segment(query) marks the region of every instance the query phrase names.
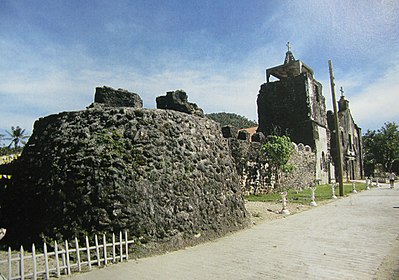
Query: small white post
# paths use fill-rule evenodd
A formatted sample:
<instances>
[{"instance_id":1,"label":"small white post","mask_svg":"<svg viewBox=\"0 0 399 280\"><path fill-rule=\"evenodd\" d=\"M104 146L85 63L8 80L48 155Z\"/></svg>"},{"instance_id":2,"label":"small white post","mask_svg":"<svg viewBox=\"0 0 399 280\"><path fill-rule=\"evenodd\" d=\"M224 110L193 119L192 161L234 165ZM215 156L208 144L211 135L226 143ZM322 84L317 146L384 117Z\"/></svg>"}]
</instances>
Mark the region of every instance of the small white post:
<instances>
[{"instance_id":1,"label":"small white post","mask_svg":"<svg viewBox=\"0 0 399 280\"><path fill-rule=\"evenodd\" d=\"M63 251L62 248L60 254L61 252L62 266L62 267L64 270L64 274L67 274L67 267L66 262L65 251Z\"/></svg>"},{"instance_id":2,"label":"small white post","mask_svg":"<svg viewBox=\"0 0 399 280\"><path fill-rule=\"evenodd\" d=\"M23 280L24 278L24 250L22 245L20 248L20 279Z\"/></svg>"},{"instance_id":3,"label":"small white post","mask_svg":"<svg viewBox=\"0 0 399 280\"><path fill-rule=\"evenodd\" d=\"M49 275L49 268L48 257L47 246L45 242L43 245L44 258L45 264L45 279L48 280L50 278Z\"/></svg>"},{"instance_id":4,"label":"small white post","mask_svg":"<svg viewBox=\"0 0 399 280\"><path fill-rule=\"evenodd\" d=\"M311 200L310 204L308 205L313 206L317 206L317 204L315 200L315 193L316 187L310 187L311 191L312 191Z\"/></svg>"},{"instance_id":5,"label":"small white post","mask_svg":"<svg viewBox=\"0 0 399 280\"><path fill-rule=\"evenodd\" d=\"M123 259L123 244L122 233L120 230L119 235L119 241L120 253L119 251L120 255L120 260L122 263Z\"/></svg>"},{"instance_id":6,"label":"small white post","mask_svg":"<svg viewBox=\"0 0 399 280\"><path fill-rule=\"evenodd\" d=\"M95 244L96 250L97 264L100 268L101 265L100 260L99 248L98 241L98 237L96 233L95 238Z\"/></svg>"},{"instance_id":7,"label":"small white post","mask_svg":"<svg viewBox=\"0 0 399 280\"><path fill-rule=\"evenodd\" d=\"M87 259L88 263L88 269L90 272L91 268L91 261L90 250L90 246L88 236L85 236L86 244Z\"/></svg>"},{"instance_id":8,"label":"small white post","mask_svg":"<svg viewBox=\"0 0 399 280\"><path fill-rule=\"evenodd\" d=\"M281 214L286 215L290 215L290 213L288 209L286 208L287 206L287 202L286 195L287 197L287 192L282 192L280 193L282 197L282 210L280 212Z\"/></svg>"},{"instance_id":9,"label":"small white post","mask_svg":"<svg viewBox=\"0 0 399 280\"><path fill-rule=\"evenodd\" d=\"M116 257L115 242L115 235L113 232L112 237L112 255L113 263L117 262L116 261Z\"/></svg>"},{"instance_id":10,"label":"small white post","mask_svg":"<svg viewBox=\"0 0 399 280\"><path fill-rule=\"evenodd\" d=\"M332 195L332 199L337 199L337 197L335 193L335 188L336 184L334 183L331 184Z\"/></svg>"},{"instance_id":11,"label":"small white post","mask_svg":"<svg viewBox=\"0 0 399 280\"><path fill-rule=\"evenodd\" d=\"M8 247L8 279L12 279L12 260L11 262L12 256L11 249L12 248Z\"/></svg>"},{"instance_id":12,"label":"small white post","mask_svg":"<svg viewBox=\"0 0 399 280\"><path fill-rule=\"evenodd\" d=\"M353 180L352 183L352 190L353 188L352 193L357 193L356 186L355 182Z\"/></svg>"},{"instance_id":13,"label":"small white post","mask_svg":"<svg viewBox=\"0 0 399 280\"><path fill-rule=\"evenodd\" d=\"M68 241L65 241L65 244L66 258L67 274L70 275L71 273L70 260L69 256L69 252Z\"/></svg>"},{"instance_id":14,"label":"small white post","mask_svg":"<svg viewBox=\"0 0 399 280\"><path fill-rule=\"evenodd\" d=\"M77 237L75 237L75 247L76 251L77 263L78 271L81 272L81 263L80 256L79 245Z\"/></svg>"},{"instance_id":15,"label":"small white post","mask_svg":"<svg viewBox=\"0 0 399 280\"><path fill-rule=\"evenodd\" d=\"M36 265L37 265L36 261L36 257L35 246L33 242L32 247L32 255L33 271L33 279L36 280L37 278L37 269Z\"/></svg>"},{"instance_id":16,"label":"small white post","mask_svg":"<svg viewBox=\"0 0 399 280\"><path fill-rule=\"evenodd\" d=\"M60 267L59 263L58 246L56 240L54 243L55 263L56 261L56 277L59 278L60 276Z\"/></svg>"},{"instance_id":17,"label":"small white post","mask_svg":"<svg viewBox=\"0 0 399 280\"><path fill-rule=\"evenodd\" d=\"M370 182L371 180L367 178L366 181L366 190L370 190Z\"/></svg>"},{"instance_id":18,"label":"small white post","mask_svg":"<svg viewBox=\"0 0 399 280\"><path fill-rule=\"evenodd\" d=\"M126 262L129 258L128 243L128 236L127 231L124 232L125 236L125 246L126 258Z\"/></svg>"},{"instance_id":19,"label":"small white post","mask_svg":"<svg viewBox=\"0 0 399 280\"><path fill-rule=\"evenodd\" d=\"M107 266L107 247L105 234L103 234L103 246L104 262L104 266Z\"/></svg>"}]
</instances>

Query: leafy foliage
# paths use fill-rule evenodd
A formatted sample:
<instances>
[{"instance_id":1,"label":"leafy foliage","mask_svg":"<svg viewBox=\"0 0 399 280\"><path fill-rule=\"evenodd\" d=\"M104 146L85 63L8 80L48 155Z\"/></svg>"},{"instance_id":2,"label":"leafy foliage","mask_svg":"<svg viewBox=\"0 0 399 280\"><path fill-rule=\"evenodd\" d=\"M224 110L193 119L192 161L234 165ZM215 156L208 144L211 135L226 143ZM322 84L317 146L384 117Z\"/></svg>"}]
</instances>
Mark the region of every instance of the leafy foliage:
<instances>
[{"instance_id":1,"label":"leafy foliage","mask_svg":"<svg viewBox=\"0 0 399 280\"><path fill-rule=\"evenodd\" d=\"M266 157L268 158L271 169L274 174L276 181L276 188L278 189L281 183L281 176L282 172L291 172L293 169L295 167L287 163L294 150L292 143L289 137L285 136L269 135L266 142L262 145L262 149L264 152Z\"/></svg>"},{"instance_id":2,"label":"leafy foliage","mask_svg":"<svg viewBox=\"0 0 399 280\"><path fill-rule=\"evenodd\" d=\"M221 126L226 126L228 125L233 126L239 129L240 129L257 126L257 122L250 120L243 116L232 113L221 112L219 113L214 113L206 114L207 117L221 124Z\"/></svg>"},{"instance_id":3,"label":"leafy foliage","mask_svg":"<svg viewBox=\"0 0 399 280\"><path fill-rule=\"evenodd\" d=\"M368 130L364 136L363 134L364 159L366 175L372 174L374 170L375 164L381 164L386 172L394 172L399 173L399 126L394 122L386 122L382 128L376 131Z\"/></svg>"},{"instance_id":4,"label":"leafy foliage","mask_svg":"<svg viewBox=\"0 0 399 280\"><path fill-rule=\"evenodd\" d=\"M285 136L269 135L266 142L262 146L263 150L270 160L270 162L275 168L280 170L284 172L288 172L292 171L292 166L288 164L288 161L293 152L293 146L291 141L289 137Z\"/></svg>"},{"instance_id":5,"label":"leafy foliage","mask_svg":"<svg viewBox=\"0 0 399 280\"><path fill-rule=\"evenodd\" d=\"M16 126L17 127L12 126L11 128L11 132L7 131L6 131L9 136L9 137L5 139L11 141L9 145L7 146L9 147L13 146L15 150L16 151L17 151L20 144L25 145L26 143L25 139L29 138L29 136L25 135L25 129L20 128L22 127Z\"/></svg>"}]
</instances>

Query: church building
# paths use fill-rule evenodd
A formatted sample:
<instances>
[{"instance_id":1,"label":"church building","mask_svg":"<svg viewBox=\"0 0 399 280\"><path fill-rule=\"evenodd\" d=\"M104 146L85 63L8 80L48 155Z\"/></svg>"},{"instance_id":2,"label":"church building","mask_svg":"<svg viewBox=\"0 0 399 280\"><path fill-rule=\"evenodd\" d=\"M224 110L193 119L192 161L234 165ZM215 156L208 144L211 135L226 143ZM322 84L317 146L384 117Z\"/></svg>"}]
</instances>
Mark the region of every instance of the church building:
<instances>
[{"instance_id":1,"label":"church building","mask_svg":"<svg viewBox=\"0 0 399 280\"><path fill-rule=\"evenodd\" d=\"M258 132L262 132L265 135L275 134L289 136L293 142L310 146L315 153L316 157L316 180L322 184L328 183L335 178L333 161L330 152L331 137L330 132L331 127L327 121L327 114L325 102L325 98L322 92L322 84L315 79L314 72L310 67L300 60L296 60L291 50L289 42L286 47L288 47L283 64L270 68L266 70L266 83L261 85L257 100L258 112ZM356 143L361 141L360 129L354 123L349 111L345 112L346 101L340 101L341 117L342 122L346 124L344 129L351 129L351 132L344 132L346 138L353 137L347 141ZM346 149L351 156L347 156L348 164L348 178L360 178L362 175L362 170L358 170L360 161L352 160L353 151L358 154L361 153L361 148L357 145L346 144Z\"/></svg>"}]
</instances>

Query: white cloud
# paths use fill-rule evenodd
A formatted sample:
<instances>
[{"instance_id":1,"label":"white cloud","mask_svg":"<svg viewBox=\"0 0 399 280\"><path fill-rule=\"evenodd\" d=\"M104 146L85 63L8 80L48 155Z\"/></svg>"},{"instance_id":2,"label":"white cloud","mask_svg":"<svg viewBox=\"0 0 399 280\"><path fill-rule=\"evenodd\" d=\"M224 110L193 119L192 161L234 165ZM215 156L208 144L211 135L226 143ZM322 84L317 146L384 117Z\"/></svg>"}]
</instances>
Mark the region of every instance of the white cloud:
<instances>
[{"instance_id":1,"label":"white cloud","mask_svg":"<svg viewBox=\"0 0 399 280\"><path fill-rule=\"evenodd\" d=\"M368 85L360 92L350 100L350 107L359 125L364 127L366 129L379 129L385 122L389 121L399 123L399 82L398 77L399 65L396 65L388 70L384 76L378 79L369 81Z\"/></svg>"}]
</instances>

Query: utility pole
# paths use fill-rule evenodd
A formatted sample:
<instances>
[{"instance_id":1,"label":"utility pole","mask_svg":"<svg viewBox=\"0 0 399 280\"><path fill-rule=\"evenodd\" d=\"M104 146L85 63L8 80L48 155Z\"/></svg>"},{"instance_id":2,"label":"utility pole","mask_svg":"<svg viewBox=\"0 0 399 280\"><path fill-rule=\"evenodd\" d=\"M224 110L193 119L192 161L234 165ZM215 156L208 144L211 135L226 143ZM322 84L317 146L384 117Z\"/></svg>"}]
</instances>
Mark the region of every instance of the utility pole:
<instances>
[{"instance_id":1,"label":"utility pole","mask_svg":"<svg viewBox=\"0 0 399 280\"><path fill-rule=\"evenodd\" d=\"M328 61L329 65L330 78L331 86L331 90L333 103L334 117L336 141L337 163L336 169L337 167L338 169L339 194L340 196L344 196L343 183L343 178L342 157L342 149L340 135L340 130L338 118L337 104L336 99L335 90L335 86L333 70L332 61L330 60Z\"/></svg>"}]
</instances>

